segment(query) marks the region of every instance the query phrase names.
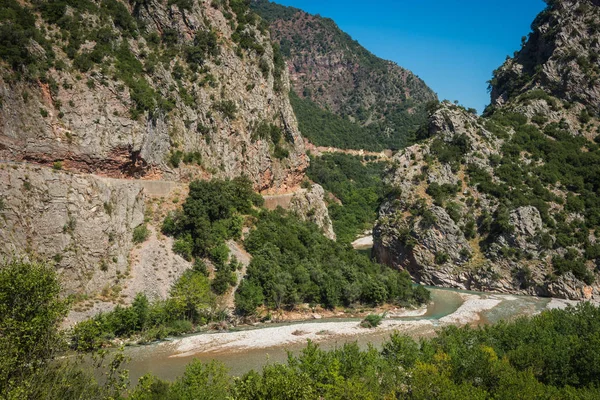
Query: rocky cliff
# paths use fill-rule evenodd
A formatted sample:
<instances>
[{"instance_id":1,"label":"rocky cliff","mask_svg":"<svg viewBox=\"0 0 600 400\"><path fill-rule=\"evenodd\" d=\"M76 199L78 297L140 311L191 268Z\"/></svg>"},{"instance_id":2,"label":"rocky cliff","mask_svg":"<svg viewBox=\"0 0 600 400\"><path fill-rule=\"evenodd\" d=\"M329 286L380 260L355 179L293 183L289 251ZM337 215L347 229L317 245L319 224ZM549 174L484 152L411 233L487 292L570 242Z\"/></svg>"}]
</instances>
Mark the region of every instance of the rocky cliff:
<instances>
[{"instance_id":1,"label":"rocky cliff","mask_svg":"<svg viewBox=\"0 0 600 400\"><path fill-rule=\"evenodd\" d=\"M64 168L119 177L139 177L160 176L170 179L189 179L209 176L230 177L247 174L260 191L292 188L300 181L308 162L287 93L289 89L286 71L274 65L274 56L268 32L260 29L260 19L239 2L215 2L199 1L177 2L161 0L122 2L116 0L80 1L65 0L31 5L9 2L18 17L1 20L3 29L22 30L21 43L3 43L2 51L5 61L0 69L0 159L45 163L61 162ZM11 57L15 46L25 46L22 57Z\"/></svg>"},{"instance_id":2,"label":"rocky cliff","mask_svg":"<svg viewBox=\"0 0 600 400\"><path fill-rule=\"evenodd\" d=\"M171 240L160 233L160 226L166 213L179 207L186 194L189 180L248 176L257 191L268 193L297 192L309 162L288 96L289 86L287 71L277 60L268 31L243 1L179 1L59 0L51 2L20 2L8 0L0 15L0 257L38 258L55 264L67 293L77 295L72 321L130 300L140 291L152 298L165 298L173 282L191 265L173 252ZM325 205L316 192L299 199L311 219L331 227Z\"/></svg>"},{"instance_id":3,"label":"rocky cliff","mask_svg":"<svg viewBox=\"0 0 600 400\"><path fill-rule=\"evenodd\" d=\"M289 71L294 91L303 99L361 126L370 128L361 133L389 148L400 148L419 125L425 122L424 104L437 98L435 94L423 81L411 72L390 61L383 60L375 56L344 32L330 19L310 14L292 7L286 7L264 0L255 0L252 4L253 9L269 22L273 37L280 44L282 53L288 60ZM333 143L317 143L324 145L336 145Z\"/></svg>"},{"instance_id":4,"label":"rocky cliff","mask_svg":"<svg viewBox=\"0 0 600 400\"><path fill-rule=\"evenodd\" d=\"M532 31L522 44L522 48L516 52L513 58L509 58L494 74L490 84L493 105L500 105L517 96L535 88L541 88L548 93L571 103L589 107L592 114L599 111L600 82L599 78L600 70L598 59L600 52L600 13L597 2L588 0L568 1L550 1L548 8L539 15L532 24Z\"/></svg>"},{"instance_id":5,"label":"rocky cliff","mask_svg":"<svg viewBox=\"0 0 600 400\"><path fill-rule=\"evenodd\" d=\"M395 155L387 180L395 189L394 194L382 205L376 230L374 253L380 261L409 270L418 282L459 288L560 297L574 299L596 298L600 295L599 194L600 149L598 145L598 115L596 109L596 71L600 71L596 48L600 34L593 28L600 19L600 8L596 1L553 1L533 24L533 33L524 42L522 50L495 72L492 81L492 104L481 119L460 107L445 102L431 113L428 124L417 133L422 141ZM580 61L563 55L585 47ZM581 63L587 65L587 73L583 72Z\"/></svg>"}]
</instances>

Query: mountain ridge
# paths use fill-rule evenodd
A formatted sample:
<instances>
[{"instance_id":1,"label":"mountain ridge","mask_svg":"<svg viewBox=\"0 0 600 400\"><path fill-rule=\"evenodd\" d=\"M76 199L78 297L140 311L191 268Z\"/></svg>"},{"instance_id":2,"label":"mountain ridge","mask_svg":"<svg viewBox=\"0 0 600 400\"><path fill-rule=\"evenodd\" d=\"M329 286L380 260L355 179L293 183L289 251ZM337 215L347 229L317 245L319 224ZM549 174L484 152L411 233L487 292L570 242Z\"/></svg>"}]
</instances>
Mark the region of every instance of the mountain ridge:
<instances>
[{"instance_id":1,"label":"mountain ridge","mask_svg":"<svg viewBox=\"0 0 600 400\"><path fill-rule=\"evenodd\" d=\"M398 149L407 144L419 125L425 121L424 104L438 99L434 92L417 76L393 62L375 56L339 28L333 20L310 14L292 7L286 7L264 0L254 0L251 7L270 23L272 37L280 44L282 53L288 60L288 66L293 88L305 108L315 104L321 109L345 120L347 124L351 124L364 128L355 136L364 135L379 144L379 148L370 148L365 150ZM308 120L304 125L303 133L318 145L342 147L333 143L334 138L328 137L324 139L318 135L318 127L312 127ZM301 129L306 118L298 117ZM347 131L353 128L338 128ZM346 146L354 144L346 142ZM336 134L343 135L343 131Z\"/></svg>"}]
</instances>

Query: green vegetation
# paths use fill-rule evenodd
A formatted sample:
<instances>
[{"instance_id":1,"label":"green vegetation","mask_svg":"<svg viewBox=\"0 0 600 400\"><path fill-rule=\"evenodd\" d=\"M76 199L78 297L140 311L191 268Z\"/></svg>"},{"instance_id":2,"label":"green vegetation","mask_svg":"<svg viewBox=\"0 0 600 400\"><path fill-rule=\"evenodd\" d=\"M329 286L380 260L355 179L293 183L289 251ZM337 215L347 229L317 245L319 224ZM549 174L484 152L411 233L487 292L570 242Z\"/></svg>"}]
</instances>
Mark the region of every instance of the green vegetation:
<instances>
[{"instance_id":1,"label":"green vegetation","mask_svg":"<svg viewBox=\"0 0 600 400\"><path fill-rule=\"evenodd\" d=\"M504 141L499 154L489 156L492 173L473 162L466 163L464 157L471 147L466 136L458 136L450 143L435 137L431 143L431 153L440 163L449 164L456 173L461 166L465 166L467 183L492 199L492 208L483 211L477 220L465 219L462 229L469 238L475 237L475 227L484 240L481 243L484 251L501 235L514 231L509 222L509 212L519 207L533 206L540 212L544 231L536 241L542 251L563 249L558 255L553 254L551 264L554 270L546 278L551 280L568 272L574 273L575 277L589 284L593 284L598 262L588 262L600 259L600 254L594 251L593 233L600 228L600 201L598 197L600 190L600 146L582 136L576 136L568 131L566 121L555 123L542 122L539 118L532 118L536 124L530 124L527 116L514 112L496 110L485 122L486 129ZM431 183L426 191L433 199L435 204L444 207L452 219L457 223L463 219L463 205L452 200L462 187L458 181L457 185ZM554 99L537 90L521 95L522 100L543 99L552 105ZM505 255L519 259L532 256L527 252L505 249ZM472 207L476 200L469 197L465 207Z\"/></svg>"},{"instance_id":2,"label":"green vegetation","mask_svg":"<svg viewBox=\"0 0 600 400\"><path fill-rule=\"evenodd\" d=\"M163 234L176 237L174 250L187 259L207 257L220 265L227 261L227 252L224 248L224 241L228 239L239 239L241 235L244 215L252 214L254 206L262 205L262 197L253 191L252 184L246 177L240 177L232 180L195 181L190 184L189 195L185 202L181 211L169 215L165 220L162 227Z\"/></svg>"},{"instance_id":3,"label":"green vegetation","mask_svg":"<svg viewBox=\"0 0 600 400\"><path fill-rule=\"evenodd\" d=\"M168 300L150 303L145 295L138 294L131 306L123 307L118 305L113 311L99 314L91 319L78 323L73 329L71 339L71 347L80 351L90 351L98 348L116 337L130 337L137 334L140 338L140 342L145 342L162 339L169 336L192 332L198 327L218 318L215 308L215 297L210 288L209 280L201 268L195 268L185 272L182 276L173 286Z\"/></svg>"},{"instance_id":4,"label":"green vegetation","mask_svg":"<svg viewBox=\"0 0 600 400\"><path fill-rule=\"evenodd\" d=\"M25 386L28 380L43 372L56 349L61 347L63 343L58 328L68 309L67 303L59 298L60 287L51 268L38 264L28 264L15 261L2 266L0 270L0 336L0 393L18 395L20 386Z\"/></svg>"},{"instance_id":5,"label":"green vegetation","mask_svg":"<svg viewBox=\"0 0 600 400\"><path fill-rule=\"evenodd\" d=\"M374 123L367 126L363 126L348 119L337 115L320 107L309 99L299 97L295 92L290 91L290 100L298 120L300 130L304 136L317 146L329 146L346 149L362 149L370 151L380 151L386 149L399 149L405 147L413 138L420 124L424 122L424 114L418 111L413 114L407 112L408 109L416 106L406 104L399 107L397 115L387 117L388 125L393 126L392 133L388 132L385 125Z\"/></svg>"},{"instance_id":6,"label":"green vegetation","mask_svg":"<svg viewBox=\"0 0 600 400\"><path fill-rule=\"evenodd\" d=\"M452 198L460 191L460 185L458 184L454 185L450 184L444 184L440 185L436 182L432 182L427 188L426 193L432 197L435 205L442 206L447 199Z\"/></svg>"},{"instance_id":7,"label":"green vegetation","mask_svg":"<svg viewBox=\"0 0 600 400\"><path fill-rule=\"evenodd\" d=\"M370 314L361 322L361 326L365 328L374 328L380 325L381 321L383 320L383 316L375 314Z\"/></svg>"},{"instance_id":8,"label":"green vegetation","mask_svg":"<svg viewBox=\"0 0 600 400\"><path fill-rule=\"evenodd\" d=\"M93 399L189 399L193 398L238 399L276 398L281 399L346 398L382 398L417 399L443 398L454 399L513 399L518 398L597 399L600 383L600 342L600 309L585 302L572 309L546 311L537 316L475 329L451 327L439 329L437 337L415 341L408 337L394 333L379 351L374 346L362 351L356 342L347 344L326 352L310 342L298 356L290 355L286 364L269 364L260 371L251 371L239 378L231 378L221 364L214 362L207 364L195 361L188 366L184 374L171 384L148 374L140 380L137 386L127 390L127 372L122 369L123 355L119 354L102 370L102 357L92 368L79 365L59 356L66 345L57 327L69 308L59 297L60 288L53 270L43 265L12 262L0 267L0 391L6 399L30 398ZM131 308L118 310L110 319L140 326L153 320L153 307L139 295ZM200 291L191 278L173 288L184 316L198 312L198 307L188 307L202 294L210 296L205 280ZM94 374L104 374L102 386L95 382ZM375 324L380 316L369 316L370 324ZM87 328L105 325L100 320ZM195 297L189 304L184 297ZM73 343L82 344L79 336ZM193 272L197 278L203 273Z\"/></svg>"},{"instance_id":9,"label":"green vegetation","mask_svg":"<svg viewBox=\"0 0 600 400\"><path fill-rule=\"evenodd\" d=\"M357 304L380 305L384 303L411 304L420 304L429 300L429 292L420 286L413 287L408 274L373 262L367 257L356 252L348 246L337 243L326 238L310 223L300 221L297 217L280 210L273 212L264 211L260 214L256 227L245 240L245 247L253 256L245 278L236 294L236 308L240 315L252 315L256 308L263 304L269 308L291 308L301 303L319 304L325 307L350 306Z\"/></svg>"},{"instance_id":10,"label":"green vegetation","mask_svg":"<svg viewBox=\"0 0 600 400\"><path fill-rule=\"evenodd\" d=\"M372 228L377 216L377 209L385 194L382 177L385 164L376 162L365 163L361 157L335 153L311 158L311 164L307 172L310 179L319 184L341 201L341 205L332 201L329 205L329 212L338 241L345 243L353 242L358 235L367 230Z\"/></svg>"},{"instance_id":11,"label":"green vegetation","mask_svg":"<svg viewBox=\"0 0 600 400\"><path fill-rule=\"evenodd\" d=\"M237 107L235 103L233 101L229 100L224 100L213 104L213 108L223 114L224 117L232 120L235 119L237 111Z\"/></svg>"},{"instance_id":12,"label":"green vegetation","mask_svg":"<svg viewBox=\"0 0 600 400\"><path fill-rule=\"evenodd\" d=\"M219 54L219 50L216 33L212 31L198 31L195 36L193 44L185 49L187 60L193 71L197 70L198 66L202 66L208 57L217 57Z\"/></svg>"},{"instance_id":13,"label":"green vegetation","mask_svg":"<svg viewBox=\"0 0 600 400\"><path fill-rule=\"evenodd\" d=\"M134 228L133 233L133 237L132 239L135 244L139 244L145 242L147 239L150 233L148 229L146 224L144 223Z\"/></svg>"},{"instance_id":14,"label":"green vegetation","mask_svg":"<svg viewBox=\"0 0 600 400\"><path fill-rule=\"evenodd\" d=\"M305 349L297 356L290 355L286 364L269 364L260 371L251 371L238 379L231 379L220 364L202 364L197 361L189 365L184 375L171 384L161 381L150 375L145 376L130 396L135 399L167 398L172 399L204 398L219 399L340 399L345 398L378 399L388 398L414 400L441 399L597 399L600 382L600 365L595 361L600 355L600 348L597 337L600 333L600 310L589 304L583 304L574 309L548 311L535 317L478 329L448 327L440 330L437 337L416 342L405 336L393 334L380 351L372 346L362 351L356 343L350 343L329 351L324 351L310 341Z\"/></svg>"},{"instance_id":15,"label":"green vegetation","mask_svg":"<svg viewBox=\"0 0 600 400\"><path fill-rule=\"evenodd\" d=\"M186 164L192 165L194 164L198 165L202 165L202 155L198 152L188 152L184 153L184 152L180 150L176 150L171 153L169 157L169 164L173 167L177 169L182 161Z\"/></svg>"},{"instance_id":16,"label":"green vegetation","mask_svg":"<svg viewBox=\"0 0 600 400\"><path fill-rule=\"evenodd\" d=\"M438 138L434 139L431 145L431 151L438 159L442 164L450 164L453 170L456 171L463 160L463 157L469 148L469 141L466 135L456 136L451 142L446 142Z\"/></svg>"},{"instance_id":17,"label":"green vegetation","mask_svg":"<svg viewBox=\"0 0 600 400\"><path fill-rule=\"evenodd\" d=\"M600 201L597 194L600 189L600 150L597 144L591 142L580 136L574 136L563 129L560 124L553 123L546 126L543 132L535 126L526 124L526 120L516 115L497 114L493 117L498 123L515 128L515 133L502 149L503 156L493 172L502 182L497 184L493 183L487 174L473 166L469 167L472 182L478 185L480 191L496 196L501 203L513 207L529 205L535 206L540 212L546 228L555 239L553 248L574 248L563 260L556 258L552 261L557 275L570 270L577 277L589 283L594 281L593 275L583 266L584 262L580 255L575 256L574 247L584 249L592 245L589 241L590 231L600 228ZM565 202L551 192L548 188L561 188L570 192ZM550 202L564 204L564 211L550 213ZM568 220L568 213L581 213L583 219ZM533 163L523 163L520 157L524 152Z\"/></svg>"},{"instance_id":18,"label":"green vegetation","mask_svg":"<svg viewBox=\"0 0 600 400\"><path fill-rule=\"evenodd\" d=\"M5 399L63 399L67 400L86 399L119 399L126 388L126 372L121 369L124 358L119 352L112 360L107 360L104 353L92 357L94 362L84 369L76 359L60 357L67 344L59 327L68 311L68 302L60 297L60 286L53 268L42 264L13 261L0 265L0 398ZM95 379L95 375L104 375L103 384L99 385ZM107 367L101 367L107 361Z\"/></svg>"},{"instance_id":19,"label":"green vegetation","mask_svg":"<svg viewBox=\"0 0 600 400\"><path fill-rule=\"evenodd\" d=\"M54 54L49 43L44 38L42 34L35 26L36 17L29 8L22 6L17 0L3 0L0 10L0 59L10 65L18 76L24 71L26 77L32 80L44 75L45 71L52 65ZM42 46L42 48L45 53L45 57L37 57L30 52L30 40L33 40Z\"/></svg>"}]
</instances>

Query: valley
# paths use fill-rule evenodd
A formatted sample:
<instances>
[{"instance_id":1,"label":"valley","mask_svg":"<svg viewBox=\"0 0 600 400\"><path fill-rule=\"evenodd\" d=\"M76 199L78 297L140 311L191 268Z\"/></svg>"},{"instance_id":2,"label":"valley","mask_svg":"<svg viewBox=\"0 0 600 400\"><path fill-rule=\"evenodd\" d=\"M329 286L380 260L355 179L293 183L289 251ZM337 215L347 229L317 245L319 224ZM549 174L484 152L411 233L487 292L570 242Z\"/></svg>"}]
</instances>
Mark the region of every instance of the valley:
<instances>
[{"instance_id":1,"label":"valley","mask_svg":"<svg viewBox=\"0 0 600 400\"><path fill-rule=\"evenodd\" d=\"M339 28L333 20L265 0L4 0L0 8L0 399L30 398L172 400L186 399L445 398L597 398L600 373L600 107L600 6L596 0L548 0L518 50L493 72L489 85L491 102L482 115L455 102L443 100L415 73L371 53Z\"/></svg>"}]
</instances>

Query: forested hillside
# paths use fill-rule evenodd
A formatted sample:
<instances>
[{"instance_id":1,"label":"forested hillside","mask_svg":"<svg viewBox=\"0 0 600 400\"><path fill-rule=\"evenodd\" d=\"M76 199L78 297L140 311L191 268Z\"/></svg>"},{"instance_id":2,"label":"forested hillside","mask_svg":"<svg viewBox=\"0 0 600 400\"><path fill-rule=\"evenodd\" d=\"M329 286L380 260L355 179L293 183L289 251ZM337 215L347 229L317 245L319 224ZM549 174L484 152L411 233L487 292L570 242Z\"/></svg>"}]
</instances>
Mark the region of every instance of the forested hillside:
<instances>
[{"instance_id":1,"label":"forested hillside","mask_svg":"<svg viewBox=\"0 0 600 400\"><path fill-rule=\"evenodd\" d=\"M292 102L302 133L317 145L374 150L399 149L410 143L413 134L426 118L424 107L427 102L437 100L436 96L425 83L411 72L391 62L378 58L344 32L330 19L308 14L296 8L283 6L264 0L253 0L251 8L269 23L273 39L278 42L282 53L288 64L293 89Z\"/></svg>"},{"instance_id":2,"label":"forested hillside","mask_svg":"<svg viewBox=\"0 0 600 400\"><path fill-rule=\"evenodd\" d=\"M367 157L354 156L344 154L334 153L312 158L310 167L307 171L307 176L311 179L324 187L331 195L328 199L328 209L338 241L348 243L354 241L359 235L373 228L377 215L377 209L386 196L386 188L383 182L385 163L377 160L370 162Z\"/></svg>"}]
</instances>

